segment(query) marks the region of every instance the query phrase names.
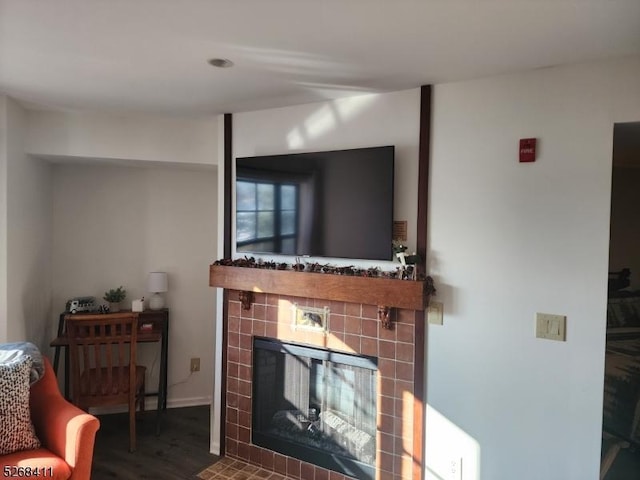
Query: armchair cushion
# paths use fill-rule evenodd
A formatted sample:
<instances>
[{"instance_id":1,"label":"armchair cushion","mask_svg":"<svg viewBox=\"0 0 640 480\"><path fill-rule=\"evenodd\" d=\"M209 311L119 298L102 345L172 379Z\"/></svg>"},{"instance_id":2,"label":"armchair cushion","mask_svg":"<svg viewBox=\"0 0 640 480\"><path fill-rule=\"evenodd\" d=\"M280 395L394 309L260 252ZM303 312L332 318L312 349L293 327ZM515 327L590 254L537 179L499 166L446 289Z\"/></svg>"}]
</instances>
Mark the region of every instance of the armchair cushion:
<instances>
[{"instance_id":1,"label":"armchair cushion","mask_svg":"<svg viewBox=\"0 0 640 480\"><path fill-rule=\"evenodd\" d=\"M33 362L30 356L21 356L0 365L0 419L0 456L23 450L30 450L40 447L40 442L36 436L31 419L29 402L30 390L30 376Z\"/></svg>"}]
</instances>

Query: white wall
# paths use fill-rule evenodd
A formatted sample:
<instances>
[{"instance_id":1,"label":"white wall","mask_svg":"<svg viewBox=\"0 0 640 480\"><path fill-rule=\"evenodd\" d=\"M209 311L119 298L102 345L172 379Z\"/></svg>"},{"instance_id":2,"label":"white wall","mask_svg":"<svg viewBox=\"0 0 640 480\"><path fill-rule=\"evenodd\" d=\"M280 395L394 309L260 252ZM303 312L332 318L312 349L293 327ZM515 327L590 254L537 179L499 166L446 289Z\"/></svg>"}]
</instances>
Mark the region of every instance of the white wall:
<instances>
[{"instance_id":1,"label":"white wall","mask_svg":"<svg viewBox=\"0 0 640 480\"><path fill-rule=\"evenodd\" d=\"M5 98L6 122L5 126L6 142L6 183L3 187L6 197L6 246L2 253L6 256L6 267L0 271L6 275L6 341L30 341L42 348L47 347L52 335L49 320L51 304L51 172L50 165L41 160L29 157L24 151L25 138L27 134L27 114L13 99Z\"/></svg>"},{"instance_id":2,"label":"white wall","mask_svg":"<svg viewBox=\"0 0 640 480\"><path fill-rule=\"evenodd\" d=\"M146 289L146 278L149 271L166 271L169 275L169 291L164 295L170 311L169 356L169 406L210 403L212 391L215 291L208 286L208 267L216 256L217 200L217 174L214 167L193 169L165 167L127 167L92 165L63 165L55 165L53 179L53 272L54 284L53 295L56 312L63 311L67 299L74 296L93 295L103 304L102 296L107 289L123 285L128 293L125 303L130 308L131 299L150 296ZM140 362L147 365L150 376L148 385L156 385L159 371L159 344L139 346ZM189 377L189 361L191 357L201 357L201 371Z\"/></svg>"},{"instance_id":3,"label":"white wall","mask_svg":"<svg viewBox=\"0 0 640 480\"><path fill-rule=\"evenodd\" d=\"M7 342L7 205L7 137L6 133L7 115L7 97L0 94L0 342Z\"/></svg>"},{"instance_id":4,"label":"white wall","mask_svg":"<svg viewBox=\"0 0 640 480\"><path fill-rule=\"evenodd\" d=\"M170 275L170 291L167 296L171 311L169 349L169 406L209 403L212 391L215 301L215 291L208 286L208 266L217 256L217 202L218 118L172 118L135 115L107 115L95 112L55 112L25 111L12 99L0 95L0 261L0 341L32 340L46 352L66 300L73 296L86 294L101 297L105 290L123 284L129 291L129 299L147 294L144 287L147 273L152 270L166 270ZM156 383L159 368L158 348L144 345L141 358L151 367L149 383ZM201 356L201 372L189 377L189 357ZM59 162L53 165L32 155Z\"/></svg>"},{"instance_id":5,"label":"white wall","mask_svg":"<svg viewBox=\"0 0 640 480\"><path fill-rule=\"evenodd\" d=\"M432 472L442 475L443 461L463 457L463 479L575 480L598 479L600 458L611 167L613 123L640 119L640 58L538 70L529 73L435 86L429 216L429 270L435 277L439 300L444 301L445 326L428 328L428 367L427 462ZM534 336L535 311L567 315L567 342L538 340ZM534 164L518 164L518 138L538 137L539 155Z\"/></svg>"},{"instance_id":6,"label":"white wall","mask_svg":"<svg viewBox=\"0 0 640 480\"><path fill-rule=\"evenodd\" d=\"M140 160L168 163L213 165L217 164L216 152L218 139L216 135L218 118L214 117L199 118L147 116L136 114L118 115L93 112L68 112L30 111L29 116L29 130L26 151L35 155L89 158Z\"/></svg>"}]
</instances>

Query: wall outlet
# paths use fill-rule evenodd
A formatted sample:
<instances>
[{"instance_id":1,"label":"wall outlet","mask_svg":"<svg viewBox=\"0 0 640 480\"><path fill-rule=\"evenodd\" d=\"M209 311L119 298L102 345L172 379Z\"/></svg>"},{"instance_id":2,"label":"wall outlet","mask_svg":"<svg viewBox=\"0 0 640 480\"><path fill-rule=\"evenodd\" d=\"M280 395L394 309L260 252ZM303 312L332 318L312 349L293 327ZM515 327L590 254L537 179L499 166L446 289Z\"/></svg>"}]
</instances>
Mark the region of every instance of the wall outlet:
<instances>
[{"instance_id":1,"label":"wall outlet","mask_svg":"<svg viewBox=\"0 0 640 480\"><path fill-rule=\"evenodd\" d=\"M446 478L449 480L462 480L462 457L456 457L451 459L449 465Z\"/></svg>"},{"instance_id":2,"label":"wall outlet","mask_svg":"<svg viewBox=\"0 0 640 480\"><path fill-rule=\"evenodd\" d=\"M192 373L201 371L200 370L200 359L199 357L195 357L190 359L190 372Z\"/></svg>"}]
</instances>

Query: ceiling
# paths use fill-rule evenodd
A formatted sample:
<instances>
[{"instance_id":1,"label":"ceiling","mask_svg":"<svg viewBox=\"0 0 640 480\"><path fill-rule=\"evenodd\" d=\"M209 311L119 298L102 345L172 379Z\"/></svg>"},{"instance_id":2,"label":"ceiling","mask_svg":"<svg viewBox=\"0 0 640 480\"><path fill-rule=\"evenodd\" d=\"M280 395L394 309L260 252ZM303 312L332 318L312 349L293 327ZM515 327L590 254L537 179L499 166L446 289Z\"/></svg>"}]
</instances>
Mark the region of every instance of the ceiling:
<instances>
[{"instance_id":1,"label":"ceiling","mask_svg":"<svg viewBox=\"0 0 640 480\"><path fill-rule=\"evenodd\" d=\"M0 91L32 108L93 110L195 116L263 109L364 93L391 91L610 57L640 54L640 0L189 0L0 0ZM217 70L206 63L212 57L229 58L236 66Z\"/></svg>"}]
</instances>

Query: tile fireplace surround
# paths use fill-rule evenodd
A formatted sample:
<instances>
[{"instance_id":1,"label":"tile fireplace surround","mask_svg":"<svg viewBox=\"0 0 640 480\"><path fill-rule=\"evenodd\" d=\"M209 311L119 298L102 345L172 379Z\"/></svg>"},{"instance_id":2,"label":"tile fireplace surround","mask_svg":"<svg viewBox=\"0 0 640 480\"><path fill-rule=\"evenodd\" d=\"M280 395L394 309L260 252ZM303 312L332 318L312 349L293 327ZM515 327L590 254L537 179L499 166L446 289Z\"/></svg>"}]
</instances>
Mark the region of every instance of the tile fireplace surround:
<instances>
[{"instance_id":1,"label":"tile fireplace surround","mask_svg":"<svg viewBox=\"0 0 640 480\"><path fill-rule=\"evenodd\" d=\"M292 478L307 480L347 480L351 477L252 444L252 360L253 337L258 336L342 352L371 356L378 359L377 394L376 480L412 480L422 477L422 380L424 360L424 317L422 310L428 299L427 294L417 302L409 302L410 308L404 308L387 301L387 306L393 307L390 312L391 329L385 329L378 317L378 304L344 301L344 298L357 298L357 294L333 295L315 289L307 290L309 296L301 295L301 288L292 287L296 296L283 293L283 282L273 283L253 280L246 287L224 276L225 270L235 267L217 267L211 266L210 285L227 287L226 368L223 372L226 382L225 437L225 455ZM329 309L326 333L292 328L292 309L293 305ZM242 304L242 291L253 291L253 300L248 310ZM296 281L306 277L333 277L321 274L291 273ZM390 280L401 286L420 282ZM339 300L328 298L311 298L318 297L344 297ZM259 276L266 272L254 272Z\"/></svg>"}]
</instances>

